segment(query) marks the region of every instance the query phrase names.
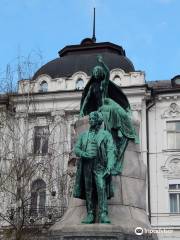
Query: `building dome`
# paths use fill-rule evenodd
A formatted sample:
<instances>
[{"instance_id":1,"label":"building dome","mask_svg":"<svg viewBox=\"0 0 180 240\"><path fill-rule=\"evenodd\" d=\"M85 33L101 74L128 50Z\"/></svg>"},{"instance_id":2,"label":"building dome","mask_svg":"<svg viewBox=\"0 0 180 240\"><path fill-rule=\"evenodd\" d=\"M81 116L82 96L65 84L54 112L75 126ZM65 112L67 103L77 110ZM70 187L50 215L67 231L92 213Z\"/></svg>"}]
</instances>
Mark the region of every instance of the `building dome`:
<instances>
[{"instance_id":1,"label":"building dome","mask_svg":"<svg viewBox=\"0 0 180 240\"><path fill-rule=\"evenodd\" d=\"M72 45L64 47L63 49L59 51L59 57L51 61L44 65L34 74L33 79L34 80L39 76L43 74L48 74L51 78L68 77L72 76L76 72L80 71L84 72L88 75L91 75L91 70L92 72L93 67L97 65L97 56L98 54L102 55L105 62L110 70L117 68L123 69L126 73L135 71L133 64L126 56L125 52L122 47L112 43L108 42L99 43L95 43L88 38L82 40L81 45Z\"/></svg>"}]
</instances>

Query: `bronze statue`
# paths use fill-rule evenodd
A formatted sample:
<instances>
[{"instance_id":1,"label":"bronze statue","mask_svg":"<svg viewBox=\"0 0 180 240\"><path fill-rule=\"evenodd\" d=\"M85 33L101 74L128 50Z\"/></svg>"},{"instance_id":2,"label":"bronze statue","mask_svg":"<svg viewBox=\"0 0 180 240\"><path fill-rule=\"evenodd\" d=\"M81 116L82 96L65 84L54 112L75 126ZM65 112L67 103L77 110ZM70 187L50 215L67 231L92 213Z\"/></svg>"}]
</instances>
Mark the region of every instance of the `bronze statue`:
<instances>
[{"instance_id":1,"label":"bronze statue","mask_svg":"<svg viewBox=\"0 0 180 240\"><path fill-rule=\"evenodd\" d=\"M99 223L110 223L107 206L107 199L112 197L113 193L112 191L111 180L112 175L116 175L122 172L124 153L130 139L138 143L138 138L131 121L131 116L130 105L125 95L118 86L117 86L109 80L109 70L103 61L102 57L98 55L97 59L100 64L93 69L91 78L84 90L81 101L80 116L89 115L89 119L90 129L81 135L79 137L75 149L75 153L80 159L78 163L74 193L74 197L86 199L87 213L87 217L81 222L86 223L94 223L95 219L95 211L96 199L98 199L99 215ZM105 130L100 128L103 121Z\"/></svg>"},{"instance_id":2,"label":"bronze statue","mask_svg":"<svg viewBox=\"0 0 180 240\"><path fill-rule=\"evenodd\" d=\"M134 128L131 121L131 114L130 105L128 100L126 96L119 87L109 80L109 69L103 61L102 56L97 56L97 60L100 65L94 67L90 81L87 84L83 92L80 109L80 116L84 116L88 114L93 111L98 111L102 112L105 129L111 133L117 149L117 160L115 164L114 171L114 175L118 174L122 172L123 162L123 157L129 140L134 140L137 144L139 141Z\"/></svg>"},{"instance_id":3,"label":"bronze statue","mask_svg":"<svg viewBox=\"0 0 180 240\"><path fill-rule=\"evenodd\" d=\"M100 65L95 66L92 71L92 75L89 82L87 84L84 89L81 100L80 109L80 115L81 117L87 115L91 112L93 111L97 111L103 104L105 98L111 98L123 108L126 110L130 109L130 106L128 100L126 96L119 87L109 80L109 70L108 68L103 61L103 60L102 56L97 56L97 60Z\"/></svg>"},{"instance_id":4,"label":"bronze statue","mask_svg":"<svg viewBox=\"0 0 180 240\"><path fill-rule=\"evenodd\" d=\"M114 165L115 161L115 146L111 134L107 131L100 128L103 121L102 114L96 111L89 114L89 122L90 126L89 130L81 134L79 137L75 147L75 152L78 157L80 157L77 168L76 179L74 190L74 197L84 199L86 199L87 215L85 219L81 222L87 224L94 223L96 216L95 217L96 202L98 202L99 216L99 223L110 223L108 215L108 211L107 200L113 196L111 181L111 171Z\"/></svg>"}]
</instances>

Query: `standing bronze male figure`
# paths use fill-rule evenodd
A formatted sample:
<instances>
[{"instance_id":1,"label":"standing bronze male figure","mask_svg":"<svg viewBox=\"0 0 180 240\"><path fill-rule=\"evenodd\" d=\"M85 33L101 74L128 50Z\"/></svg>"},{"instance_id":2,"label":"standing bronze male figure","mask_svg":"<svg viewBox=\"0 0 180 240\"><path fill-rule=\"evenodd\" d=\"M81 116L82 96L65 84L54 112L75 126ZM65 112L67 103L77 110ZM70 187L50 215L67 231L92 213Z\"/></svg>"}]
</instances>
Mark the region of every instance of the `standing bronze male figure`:
<instances>
[{"instance_id":1,"label":"standing bronze male figure","mask_svg":"<svg viewBox=\"0 0 180 240\"><path fill-rule=\"evenodd\" d=\"M111 134L107 131L100 128L103 120L101 113L97 112L91 112L89 116L89 122L90 126L89 130L81 134L79 137L75 147L75 152L78 157L80 157L77 168L76 179L74 190L74 197L84 199L86 199L87 215L85 219L81 222L86 224L94 223L96 216L95 217L96 202L98 203L99 223L110 223L108 215L108 211L107 200L113 196L111 181L111 171L115 163L115 146Z\"/></svg>"}]
</instances>

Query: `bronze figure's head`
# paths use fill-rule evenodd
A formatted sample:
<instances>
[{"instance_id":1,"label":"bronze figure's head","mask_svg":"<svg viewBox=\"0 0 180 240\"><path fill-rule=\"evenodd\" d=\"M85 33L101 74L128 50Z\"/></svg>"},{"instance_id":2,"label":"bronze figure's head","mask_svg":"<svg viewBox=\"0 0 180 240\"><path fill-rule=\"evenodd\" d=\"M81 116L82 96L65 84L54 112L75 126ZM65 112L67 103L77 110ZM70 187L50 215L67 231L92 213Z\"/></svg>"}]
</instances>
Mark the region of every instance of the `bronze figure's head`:
<instances>
[{"instance_id":1,"label":"bronze figure's head","mask_svg":"<svg viewBox=\"0 0 180 240\"><path fill-rule=\"evenodd\" d=\"M100 126L101 125L103 121L103 117L101 113L96 111L92 112L91 112L89 116L89 123L91 127L99 125L97 126Z\"/></svg>"},{"instance_id":2,"label":"bronze figure's head","mask_svg":"<svg viewBox=\"0 0 180 240\"><path fill-rule=\"evenodd\" d=\"M102 67L100 66L96 66L95 68L94 66L92 73L92 77L96 79L97 80L102 81L105 77L105 73Z\"/></svg>"}]
</instances>

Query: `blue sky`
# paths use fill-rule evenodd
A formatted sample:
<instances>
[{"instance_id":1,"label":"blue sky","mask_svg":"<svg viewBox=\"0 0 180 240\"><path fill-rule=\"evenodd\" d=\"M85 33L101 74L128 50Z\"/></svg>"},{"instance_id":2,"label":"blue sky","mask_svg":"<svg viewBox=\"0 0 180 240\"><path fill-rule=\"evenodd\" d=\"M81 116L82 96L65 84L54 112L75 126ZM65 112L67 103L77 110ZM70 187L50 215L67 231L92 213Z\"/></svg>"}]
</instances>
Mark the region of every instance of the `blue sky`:
<instances>
[{"instance_id":1,"label":"blue sky","mask_svg":"<svg viewBox=\"0 0 180 240\"><path fill-rule=\"evenodd\" d=\"M15 65L17 61L17 56L26 56L30 54L33 61L39 61L39 64L48 62L58 56L58 51L66 45L75 44L79 44L83 38L92 36L92 21L93 7L96 6L96 34L97 42L109 41L122 46L126 51L127 56L133 61L136 70L140 70L145 71L147 80L159 80L170 79L174 76L180 73L180 0L80 0L0 0L0 27L1 31L0 58L0 74L5 70L6 64L10 63ZM43 58L39 60L39 55L40 51Z\"/></svg>"}]
</instances>

